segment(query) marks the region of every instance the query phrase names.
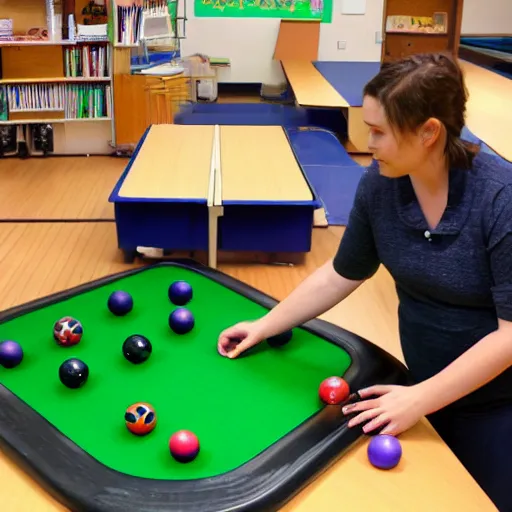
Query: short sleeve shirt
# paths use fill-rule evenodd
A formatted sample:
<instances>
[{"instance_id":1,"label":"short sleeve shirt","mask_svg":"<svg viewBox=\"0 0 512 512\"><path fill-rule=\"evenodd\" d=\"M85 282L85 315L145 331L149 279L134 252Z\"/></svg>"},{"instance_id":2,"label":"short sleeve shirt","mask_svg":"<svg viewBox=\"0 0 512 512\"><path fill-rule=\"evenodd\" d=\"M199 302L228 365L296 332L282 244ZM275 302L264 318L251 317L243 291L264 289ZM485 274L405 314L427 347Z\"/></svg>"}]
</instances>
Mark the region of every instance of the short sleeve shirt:
<instances>
[{"instance_id":1,"label":"short sleeve shirt","mask_svg":"<svg viewBox=\"0 0 512 512\"><path fill-rule=\"evenodd\" d=\"M480 152L475 158L471 169L450 169L448 205L436 229L430 229L422 212L409 177L391 178L381 176L375 162L367 169L361 179L346 230L334 259L334 267L339 274L350 279L361 280L371 277L382 263L395 280L399 303L398 311L401 343L407 365L416 381L422 381L437 373L497 327L498 317L512 322L512 164L494 155ZM505 372L490 383L457 402L453 407L482 407L512 402L512 369Z\"/></svg>"}]
</instances>

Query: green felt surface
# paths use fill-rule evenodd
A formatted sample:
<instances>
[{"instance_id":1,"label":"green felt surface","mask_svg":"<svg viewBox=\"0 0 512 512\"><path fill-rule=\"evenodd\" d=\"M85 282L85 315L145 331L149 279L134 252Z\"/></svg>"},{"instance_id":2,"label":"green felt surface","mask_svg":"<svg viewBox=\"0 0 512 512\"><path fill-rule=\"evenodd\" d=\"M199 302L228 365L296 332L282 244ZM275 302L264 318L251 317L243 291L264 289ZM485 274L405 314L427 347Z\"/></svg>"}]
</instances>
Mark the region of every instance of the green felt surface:
<instances>
[{"instance_id":1,"label":"green felt surface","mask_svg":"<svg viewBox=\"0 0 512 512\"><path fill-rule=\"evenodd\" d=\"M0 382L42 415L61 432L103 464L130 475L158 479L185 479L215 476L237 468L274 443L312 415L322 406L318 397L318 386L323 379L331 375L342 375L351 363L349 355L338 347L301 329L295 329L292 342L281 348L271 348L265 341L247 356L232 360L220 356L215 346L221 330L239 321L257 318L265 312L264 308L212 280L186 268L165 266L151 268L22 316L0 325L0 340L13 339L22 344L25 356L21 365L11 370L0 367ZM187 307L194 313L196 322L193 331L185 335L174 334L168 326L168 316L175 307L167 298L168 286L177 279L186 279L194 288L194 297ZM139 401L154 405L158 420L155 430L145 437L134 436L126 428L124 418L125 408ZM192 462L185 464L177 462L169 455L168 442L171 434L180 429L192 430L199 437L201 448L198 457ZM55 321L68 314L83 322L84 335L79 346L60 348L52 338L52 328ZM89 365L90 378L84 387L73 390L61 385L58 376L58 367L68 357L79 357ZM153 352L149 360L140 365L133 365L123 358L121 348L126 337L136 333L143 334L152 342ZM134 299L134 310L126 317L114 317L106 306L109 294L118 289L130 292Z\"/></svg>"}]
</instances>

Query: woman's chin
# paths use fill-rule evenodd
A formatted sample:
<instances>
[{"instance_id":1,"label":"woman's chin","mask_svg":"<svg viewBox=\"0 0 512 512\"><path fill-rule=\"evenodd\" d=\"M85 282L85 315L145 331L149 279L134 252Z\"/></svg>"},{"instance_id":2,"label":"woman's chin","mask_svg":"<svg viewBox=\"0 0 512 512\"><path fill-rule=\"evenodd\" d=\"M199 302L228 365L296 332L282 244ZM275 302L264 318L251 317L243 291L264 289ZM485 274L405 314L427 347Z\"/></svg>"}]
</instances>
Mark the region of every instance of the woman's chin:
<instances>
[{"instance_id":1,"label":"woman's chin","mask_svg":"<svg viewBox=\"0 0 512 512\"><path fill-rule=\"evenodd\" d=\"M397 170L390 166L386 163L382 161L378 161L379 171L382 176L390 178L397 178L402 176L403 174L397 171Z\"/></svg>"}]
</instances>

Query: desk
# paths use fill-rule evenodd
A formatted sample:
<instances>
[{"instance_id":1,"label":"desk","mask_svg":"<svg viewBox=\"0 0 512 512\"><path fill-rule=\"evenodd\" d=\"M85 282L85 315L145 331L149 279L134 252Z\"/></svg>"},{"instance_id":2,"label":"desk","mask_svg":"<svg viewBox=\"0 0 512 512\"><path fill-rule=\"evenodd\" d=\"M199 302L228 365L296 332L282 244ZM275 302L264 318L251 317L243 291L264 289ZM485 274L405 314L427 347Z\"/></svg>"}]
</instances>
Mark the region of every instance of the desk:
<instances>
[{"instance_id":1,"label":"desk","mask_svg":"<svg viewBox=\"0 0 512 512\"><path fill-rule=\"evenodd\" d=\"M512 119L512 80L472 63L465 61L459 61L464 73L469 95L467 106L467 126L479 139L483 141L493 150L508 161L512 161L512 148L510 142L510 136L508 128Z\"/></svg>"},{"instance_id":2,"label":"desk","mask_svg":"<svg viewBox=\"0 0 512 512\"><path fill-rule=\"evenodd\" d=\"M267 253L304 253L310 251L314 212L320 205L299 165L283 128L279 126L224 126L154 125L147 130L109 199L114 203L119 247L124 251L127 261L132 261L139 246L159 248L170 251L208 251L210 266L215 267L217 251L237 252L260 251Z\"/></svg>"},{"instance_id":3,"label":"desk","mask_svg":"<svg viewBox=\"0 0 512 512\"><path fill-rule=\"evenodd\" d=\"M295 95L298 105L307 107L339 108L348 121L348 139L347 150L354 152L368 152L367 142L368 130L363 121L362 112L362 93L365 83L378 73L380 62L334 62L282 61L283 70ZM512 81L491 71L462 60L460 64L464 72L469 95L467 106L467 126L475 135L503 158L512 161L512 150L509 142L507 128L510 123L510 112L512 112Z\"/></svg>"},{"instance_id":4,"label":"desk","mask_svg":"<svg viewBox=\"0 0 512 512\"><path fill-rule=\"evenodd\" d=\"M378 63L324 62L314 64L307 61L281 61L282 67L286 77L295 95L297 104L304 107L316 107L340 109L347 122L348 138L347 149L353 152L368 153L368 130L362 119L362 91L367 78L378 72ZM336 81L327 79L323 73L327 73L337 77ZM348 90L344 92L342 86L343 84L348 85Z\"/></svg>"}]
</instances>

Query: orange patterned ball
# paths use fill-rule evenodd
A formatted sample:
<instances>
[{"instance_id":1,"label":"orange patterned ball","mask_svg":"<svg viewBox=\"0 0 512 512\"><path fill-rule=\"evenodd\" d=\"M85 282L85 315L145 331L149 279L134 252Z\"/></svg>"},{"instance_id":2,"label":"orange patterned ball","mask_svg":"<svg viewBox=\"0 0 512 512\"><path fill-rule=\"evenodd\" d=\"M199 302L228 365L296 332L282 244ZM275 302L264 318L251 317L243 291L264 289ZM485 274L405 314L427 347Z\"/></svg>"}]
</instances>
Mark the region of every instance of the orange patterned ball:
<instances>
[{"instance_id":1,"label":"orange patterned ball","mask_svg":"<svg viewBox=\"0 0 512 512\"><path fill-rule=\"evenodd\" d=\"M152 406L146 403L141 402L132 405L125 411L125 422L127 427L133 434L140 435L145 435L151 432L156 426L156 415Z\"/></svg>"}]
</instances>

